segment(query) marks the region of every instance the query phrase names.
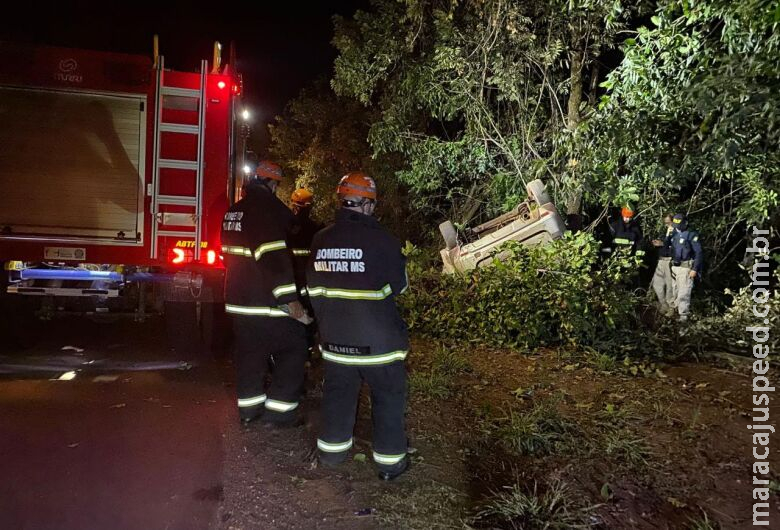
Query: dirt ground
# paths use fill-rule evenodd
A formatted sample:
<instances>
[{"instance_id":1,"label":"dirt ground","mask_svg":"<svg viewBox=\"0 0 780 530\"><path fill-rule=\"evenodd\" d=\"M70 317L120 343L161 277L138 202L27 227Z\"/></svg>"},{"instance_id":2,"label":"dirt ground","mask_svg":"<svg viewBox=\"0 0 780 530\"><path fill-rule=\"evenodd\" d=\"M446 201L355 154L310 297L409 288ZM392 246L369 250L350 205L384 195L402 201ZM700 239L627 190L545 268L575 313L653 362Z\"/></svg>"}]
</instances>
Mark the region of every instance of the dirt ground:
<instances>
[{"instance_id":1,"label":"dirt ground","mask_svg":"<svg viewBox=\"0 0 780 530\"><path fill-rule=\"evenodd\" d=\"M625 361L593 352L564 353L548 350L526 354L498 349L451 347L417 339L409 358L410 394L407 422L413 455L413 469L394 483L380 483L370 460L370 405L365 394L360 408L353 459L337 471L316 468L315 448L320 390L317 362L310 376L309 398L304 407L307 425L286 431L269 431L258 424L232 429L226 436L228 470L220 518L222 529L278 528L367 529L372 528L435 529L464 528L608 528L671 529L748 528L752 522L752 440L747 427L752 408L749 365L719 366L712 363L680 363L669 365ZM773 480L772 518L780 518L779 480ZM780 449L771 447L770 467L780 469ZM780 406L771 404L772 418L780 414Z\"/></svg>"}]
</instances>

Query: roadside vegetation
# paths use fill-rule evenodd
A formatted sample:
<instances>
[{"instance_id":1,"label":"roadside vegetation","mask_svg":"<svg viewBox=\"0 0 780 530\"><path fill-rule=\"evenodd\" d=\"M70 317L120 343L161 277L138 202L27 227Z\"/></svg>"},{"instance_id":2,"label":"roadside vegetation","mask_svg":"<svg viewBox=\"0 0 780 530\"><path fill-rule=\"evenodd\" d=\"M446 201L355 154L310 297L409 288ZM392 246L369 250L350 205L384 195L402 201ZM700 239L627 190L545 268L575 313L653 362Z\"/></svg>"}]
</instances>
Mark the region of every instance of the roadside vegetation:
<instances>
[{"instance_id":1,"label":"roadside vegetation","mask_svg":"<svg viewBox=\"0 0 780 530\"><path fill-rule=\"evenodd\" d=\"M776 0L528 1L373 0L370 9L334 21L337 53L333 78L306 89L272 125L270 154L322 198L319 215L332 211L330 193L340 175L359 166L375 176L380 187L379 217L406 243L411 289L399 300L416 342L410 360L410 427L416 448L415 471L403 491L379 488L374 492L379 522L387 528L651 528L657 519L674 528L733 528L748 523L745 418L749 415L747 326L756 324L748 285L757 272L746 250L754 224L772 230L771 246L777 247L780 176L780 9ZM692 318L685 327L658 314L647 288L654 260L617 252L606 258L600 251L605 221L628 202L637 209L647 240L661 235L663 213L684 212L702 236L707 268L694 290ZM509 258L468 274L442 276L435 226L449 218L460 228L490 219L523 201L527 181L544 179L560 212L578 229L543 247L508 246ZM770 265L769 326L780 327L777 260ZM776 332L769 345L773 361L779 344Z\"/></svg>"}]
</instances>

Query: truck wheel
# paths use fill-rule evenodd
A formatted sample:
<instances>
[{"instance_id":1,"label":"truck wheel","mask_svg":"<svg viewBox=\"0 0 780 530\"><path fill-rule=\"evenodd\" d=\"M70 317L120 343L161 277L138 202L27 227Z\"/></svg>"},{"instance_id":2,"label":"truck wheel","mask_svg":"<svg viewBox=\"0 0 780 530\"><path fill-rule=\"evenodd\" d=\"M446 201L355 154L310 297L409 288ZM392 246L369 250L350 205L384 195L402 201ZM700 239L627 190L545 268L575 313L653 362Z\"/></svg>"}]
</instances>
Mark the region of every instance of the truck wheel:
<instances>
[{"instance_id":1,"label":"truck wheel","mask_svg":"<svg viewBox=\"0 0 780 530\"><path fill-rule=\"evenodd\" d=\"M439 225L439 229L444 239L447 250L451 250L457 247L457 231L452 222L448 220L444 222Z\"/></svg>"},{"instance_id":2,"label":"truck wheel","mask_svg":"<svg viewBox=\"0 0 780 530\"><path fill-rule=\"evenodd\" d=\"M526 189L530 198L531 198L540 206L551 202L550 197L546 190L546 186L542 180L537 179L527 183Z\"/></svg>"}]
</instances>

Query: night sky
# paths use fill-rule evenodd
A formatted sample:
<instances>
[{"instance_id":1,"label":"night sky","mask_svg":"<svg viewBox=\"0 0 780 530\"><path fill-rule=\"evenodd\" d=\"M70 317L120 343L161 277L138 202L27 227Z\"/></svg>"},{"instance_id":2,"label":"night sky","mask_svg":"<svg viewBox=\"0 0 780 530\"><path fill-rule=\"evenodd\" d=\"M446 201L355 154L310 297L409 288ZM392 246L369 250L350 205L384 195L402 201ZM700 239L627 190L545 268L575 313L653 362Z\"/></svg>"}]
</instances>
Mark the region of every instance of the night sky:
<instances>
[{"instance_id":1,"label":"night sky","mask_svg":"<svg viewBox=\"0 0 780 530\"><path fill-rule=\"evenodd\" d=\"M335 14L351 16L357 8L367 8L368 0L313 1L291 1L273 2L260 0L208 2L213 8L195 7L197 2L125 2L124 1L36 2L14 2L14 13L5 12L0 23L0 40L148 55L152 55L152 38L155 33L160 36L160 53L165 56L166 67L182 70L196 70L202 57L211 60L214 39L223 42L223 61L227 60L229 41L236 41L238 68L244 76L245 96L256 117L255 140L262 140L266 124L282 111L284 104L315 78L330 74L335 51L330 44L333 31L331 17Z\"/></svg>"}]
</instances>

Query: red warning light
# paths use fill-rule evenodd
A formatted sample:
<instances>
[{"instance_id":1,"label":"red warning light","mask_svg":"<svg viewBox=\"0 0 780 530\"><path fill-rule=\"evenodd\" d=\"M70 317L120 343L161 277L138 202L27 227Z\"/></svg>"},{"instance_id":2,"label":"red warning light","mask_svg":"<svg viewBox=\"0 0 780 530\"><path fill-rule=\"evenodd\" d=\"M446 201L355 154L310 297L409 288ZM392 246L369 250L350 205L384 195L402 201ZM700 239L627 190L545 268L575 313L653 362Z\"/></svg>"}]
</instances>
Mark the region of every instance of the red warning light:
<instances>
[{"instance_id":1,"label":"red warning light","mask_svg":"<svg viewBox=\"0 0 780 530\"><path fill-rule=\"evenodd\" d=\"M172 248L173 256L171 262L175 264L179 264L184 263L186 258L186 254L184 250L179 248Z\"/></svg>"},{"instance_id":2,"label":"red warning light","mask_svg":"<svg viewBox=\"0 0 780 530\"><path fill-rule=\"evenodd\" d=\"M226 87L226 83L225 82L220 80L221 81L218 81L217 85L220 90L224 89Z\"/></svg>"}]
</instances>

